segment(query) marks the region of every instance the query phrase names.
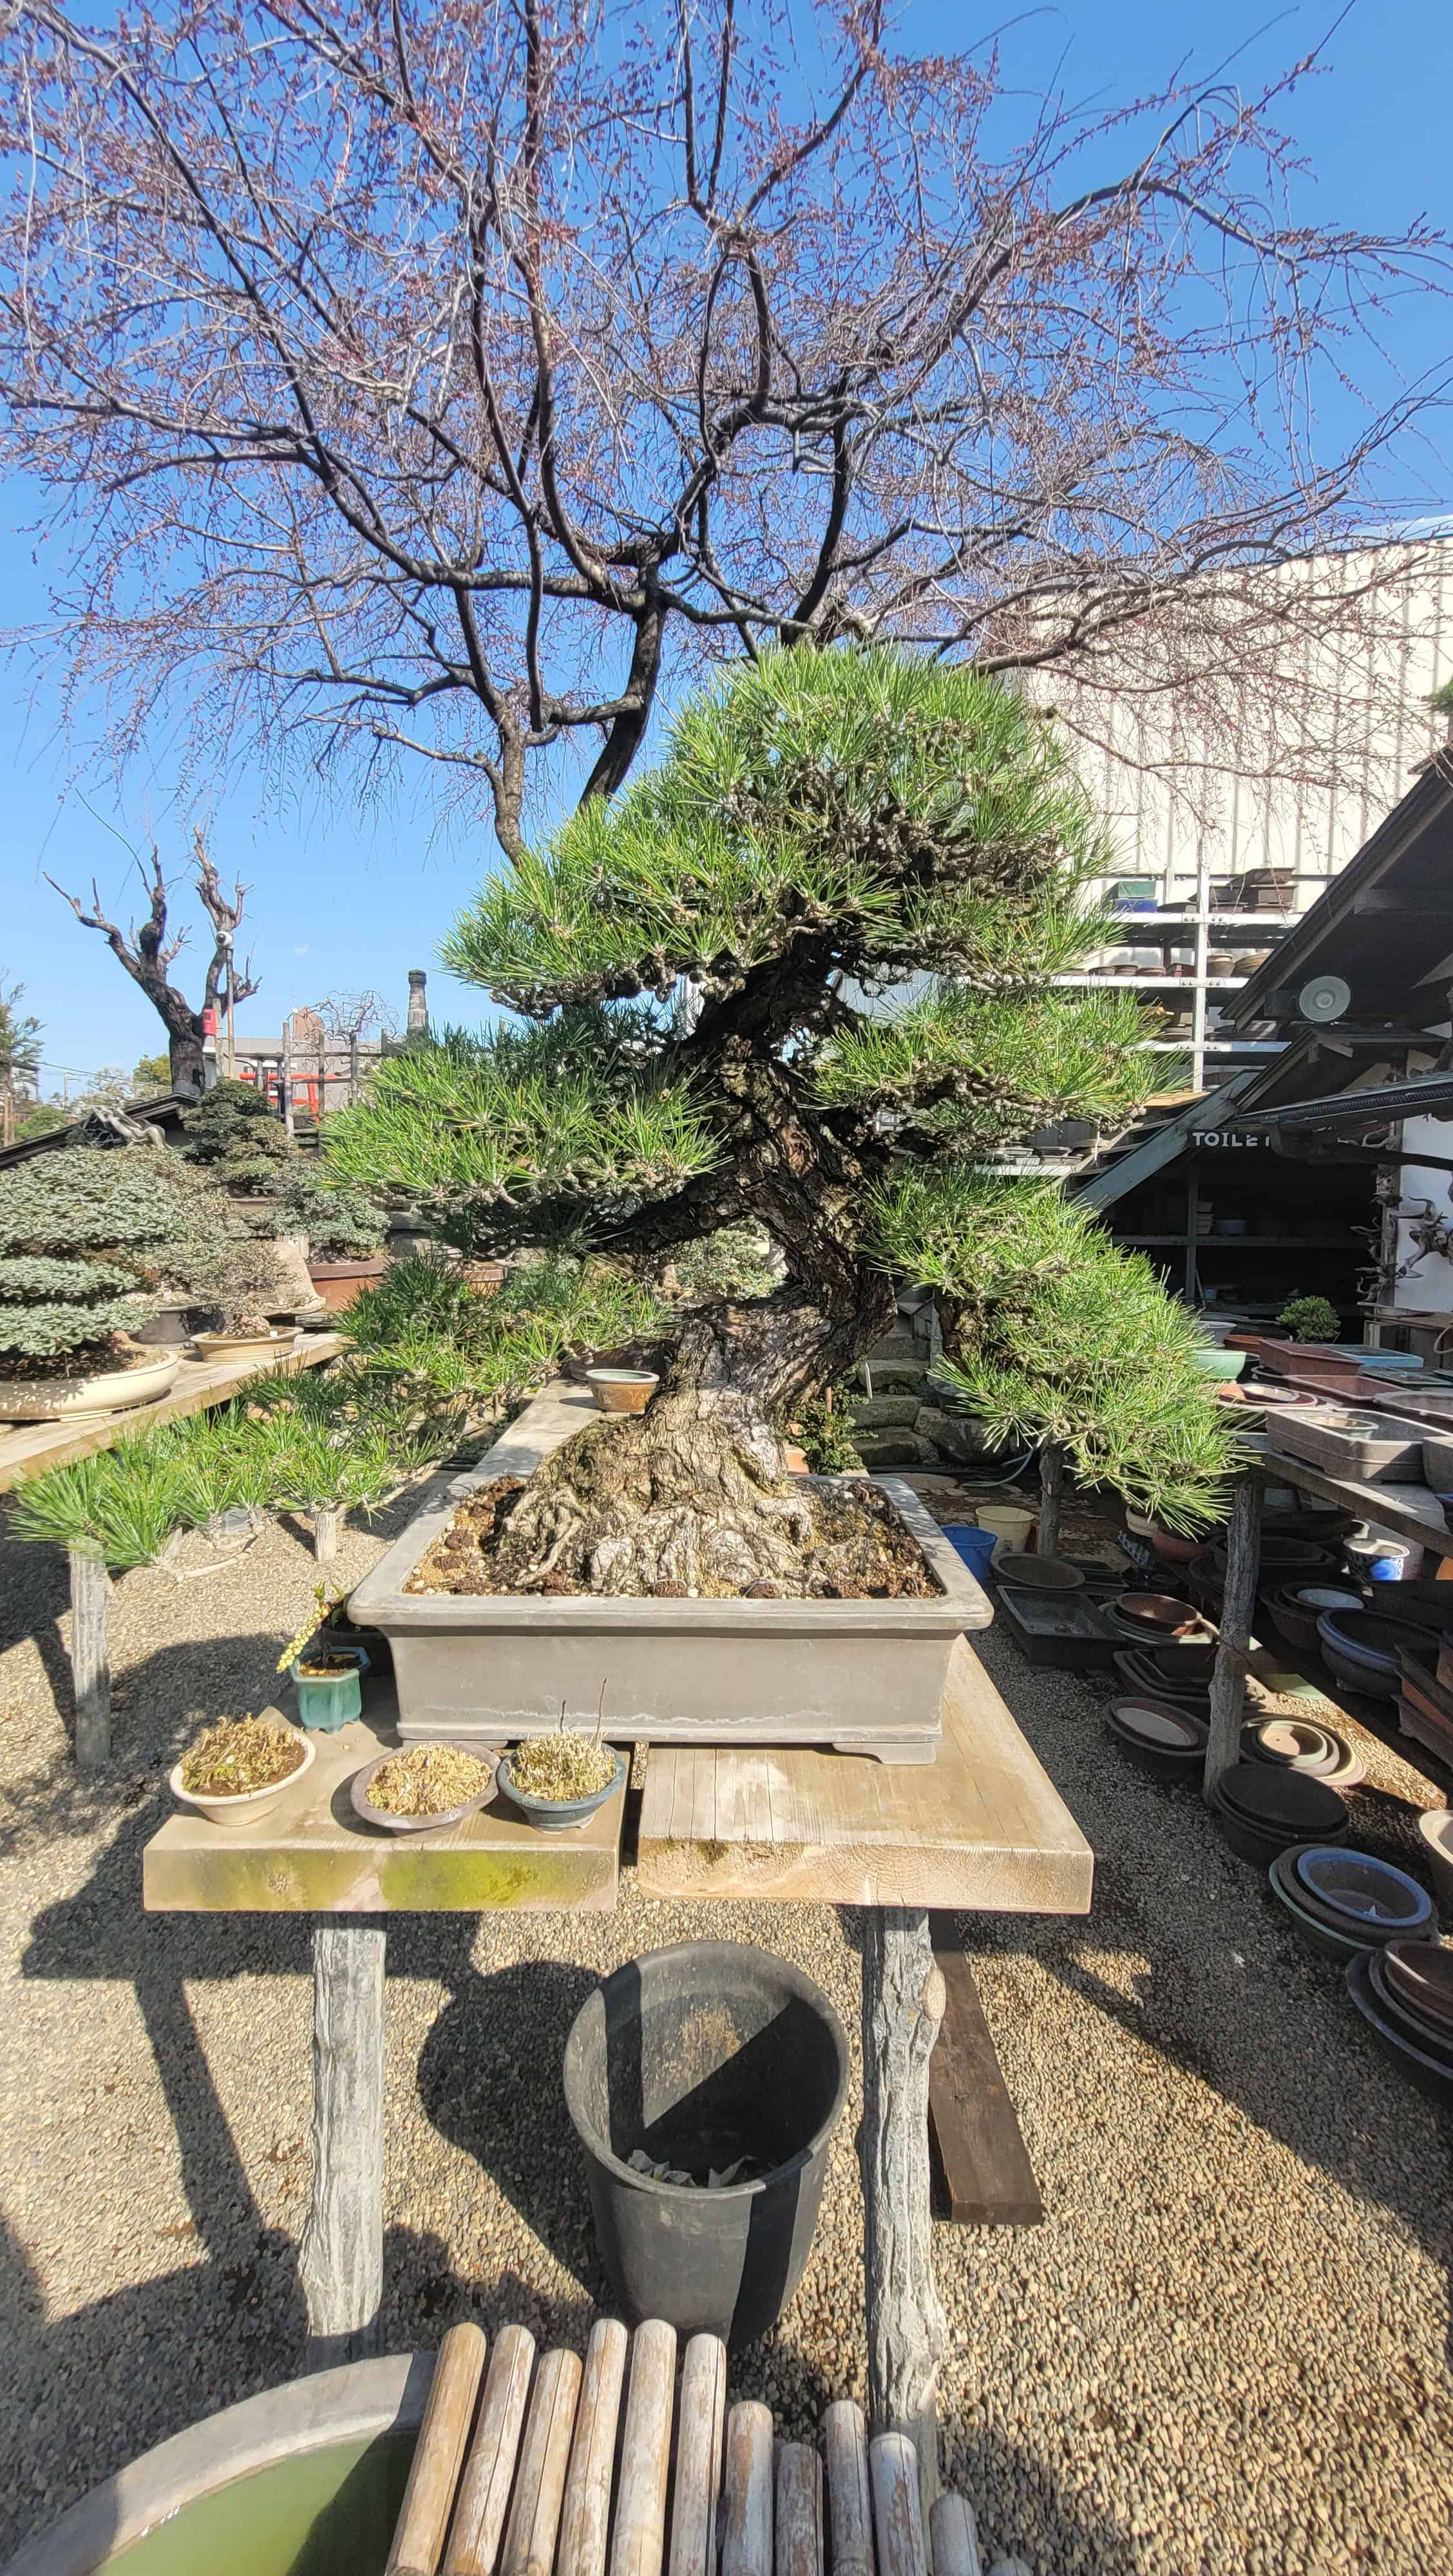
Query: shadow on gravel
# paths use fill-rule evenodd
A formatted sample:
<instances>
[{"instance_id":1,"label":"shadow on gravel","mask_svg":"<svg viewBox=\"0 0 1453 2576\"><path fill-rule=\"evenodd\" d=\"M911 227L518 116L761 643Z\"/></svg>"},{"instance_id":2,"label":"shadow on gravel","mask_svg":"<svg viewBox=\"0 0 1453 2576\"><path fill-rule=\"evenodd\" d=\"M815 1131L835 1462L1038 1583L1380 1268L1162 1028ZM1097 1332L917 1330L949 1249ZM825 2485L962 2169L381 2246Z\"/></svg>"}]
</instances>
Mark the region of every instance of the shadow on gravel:
<instances>
[{"instance_id":1,"label":"shadow on gravel","mask_svg":"<svg viewBox=\"0 0 1453 2576\"><path fill-rule=\"evenodd\" d=\"M1448 2151L1447 2116L1404 2081L1378 2050L1349 2001L1341 1965L1319 1955L1292 1930L1259 1871L1230 1852L1192 1785L1158 1783L1132 1770L1087 1706L1082 1722L1061 1714L1037 1689L1038 1678L1003 1640L974 1640L1020 1727L1096 1851L1094 1901L1088 1921L960 1914L958 1922L969 1950L1028 1953L1052 1976L1233 2104L1250 2120L1356 2196L1387 2209L1453 2278L1453 2207L1444 2188ZM1379 1853L1427 1883L1415 1845L1415 1806L1395 1793L1368 1785L1349 1794L1353 1844ZM1129 1994L1096 1972L1092 1957L1119 1952L1145 1963Z\"/></svg>"}]
</instances>

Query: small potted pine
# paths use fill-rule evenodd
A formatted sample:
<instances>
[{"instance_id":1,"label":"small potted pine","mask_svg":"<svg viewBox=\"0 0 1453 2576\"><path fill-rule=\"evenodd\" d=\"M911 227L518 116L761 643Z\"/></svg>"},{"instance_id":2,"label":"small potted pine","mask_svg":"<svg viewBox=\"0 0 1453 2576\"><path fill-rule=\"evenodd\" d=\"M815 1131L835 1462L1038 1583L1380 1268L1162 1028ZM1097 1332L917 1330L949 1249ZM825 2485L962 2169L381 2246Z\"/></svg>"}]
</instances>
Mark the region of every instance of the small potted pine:
<instances>
[{"instance_id":1,"label":"small potted pine","mask_svg":"<svg viewBox=\"0 0 1453 2576\"><path fill-rule=\"evenodd\" d=\"M345 1642L334 1622L345 1598L341 1591L329 1598L323 1583L315 1586L313 1614L283 1648L276 1669L292 1678L297 1694L300 1720L305 1730L332 1733L361 1716L361 1683L370 1668L369 1654L360 1644Z\"/></svg>"}]
</instances>

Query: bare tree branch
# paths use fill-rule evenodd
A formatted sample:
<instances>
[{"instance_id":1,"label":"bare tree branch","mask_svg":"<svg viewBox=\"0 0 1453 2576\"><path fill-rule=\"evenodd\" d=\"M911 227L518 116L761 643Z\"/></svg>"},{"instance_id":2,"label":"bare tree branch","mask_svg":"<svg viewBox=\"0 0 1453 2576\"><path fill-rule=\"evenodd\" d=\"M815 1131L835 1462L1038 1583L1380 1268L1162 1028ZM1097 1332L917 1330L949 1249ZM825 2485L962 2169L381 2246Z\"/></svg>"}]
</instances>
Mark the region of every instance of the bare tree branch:
<instances>
[{"instance_id":1,"label":"bare tree branch","mask_svg":"<svg viewBox=\"0 0 1453 2576\"><path fill-rule=\"evenodd\" d=\"M1102 114L1027 95L992 50L920 59L897 45L878 0L683 0L629 23L609 48L568 0L392 0L378 12L283 0L99 19L52 0L14 0L0 73L0 128L22 179L0 214L0 455L34 482L42 525L72 538L46 634L75 691L110 693L112 761L184 714L200 744L254 740L364 771L417 752L522 855L534 775L608 795L629 775L661 691L780 640L886 638L1038 679L1087 740L1110 745L1116 684L1199 728L1207 758L1290 781L1331 775L1403 685L1408 551L1370 546L1391 457L1416 441L1445 386L1399 372L1400 305L1450 287L1445 237L1420 224L1398 237L1308 218L1286 107L1306 63L1251 93L1191 79ZM1332 397L1351 431L1324 453L1318 429ZM1288 640L1308 685L1286 689Z\"/></svg>"}]
</instances>

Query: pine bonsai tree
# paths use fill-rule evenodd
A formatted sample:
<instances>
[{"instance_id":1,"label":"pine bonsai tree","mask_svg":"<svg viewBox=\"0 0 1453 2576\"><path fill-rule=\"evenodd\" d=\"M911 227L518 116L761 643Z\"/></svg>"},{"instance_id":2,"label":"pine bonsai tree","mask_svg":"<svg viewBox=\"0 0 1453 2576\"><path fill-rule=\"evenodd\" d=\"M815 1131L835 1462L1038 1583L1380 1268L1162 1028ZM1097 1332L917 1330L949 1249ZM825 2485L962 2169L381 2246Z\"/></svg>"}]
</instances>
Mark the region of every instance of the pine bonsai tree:
<instances>
[{"instance_id":1,"label":"pine bonsai tree","mask_svg":"<svg viewBox=\"0 0 1453 2576\"><path fill-rule=\"evenodd\" d=\"M728 1224L761 1225L786 1264L783 1284L764 1296L707 1303L682 1320L668 1386L643 1418L586 1432L553 1456L512 1511L499 1559L516 1585L575 1583L598 1590L793 1588L814 1500L783 1479L777 1433L796 1405L843 1377L892 1323L892 1269L933 1283L956 1382L1004 1419L1031 1424L1166 1518L1192 1523L1212 1513L1230 1439L1191 1354L1191 1322L1137 1265L1033 1181L986 1195L982 1158L1066 1117L1123 1126L1147 1090L1142 1015L1132 996L1079 995L1052 985L1104 935L1085 890L1110 855L1047 718L974 671L892 652L798 649L768 653L678 716L660 767L609 803L593 801L476 898L444 945L445 962L524 1021L385 1060L368 1100L332 1121L325 1150L338 1173L449 1204L493 1250L537 1240L653 1260Z\"/></svg>"}]
</instances>

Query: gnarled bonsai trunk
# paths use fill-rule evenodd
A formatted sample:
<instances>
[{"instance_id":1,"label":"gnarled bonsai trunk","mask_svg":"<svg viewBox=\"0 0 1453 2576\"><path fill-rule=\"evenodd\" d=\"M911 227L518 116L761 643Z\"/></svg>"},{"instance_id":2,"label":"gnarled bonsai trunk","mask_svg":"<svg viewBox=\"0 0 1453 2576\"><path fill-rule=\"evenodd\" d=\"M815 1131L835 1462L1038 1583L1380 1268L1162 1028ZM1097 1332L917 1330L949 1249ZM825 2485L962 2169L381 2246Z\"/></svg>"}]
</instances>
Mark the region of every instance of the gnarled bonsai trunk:
<instances>
[{"instance_id":1,"label":"gnarled bonsai trunk","mask_svg":"<svg viewBox=\"0 0 1453 2576\"><path fill-rule=\"evenodd\" d=\"M491 1578L497 1588L637 1595L797 1595L809 1584L829 1596L899 1589L903 1568L891 1526L864 1494L823 1497L786 1473L779 1431L794 1404L844 1372L892 1318L892 1291L880 1275L866 1272L856 1315L831 1319L787 1289L766 1300L710 1307L690 1319L663 1390L643 1415L594 1423L546 1459L509 1513L491 1556Z\"/></svg>"}]
</instances>

